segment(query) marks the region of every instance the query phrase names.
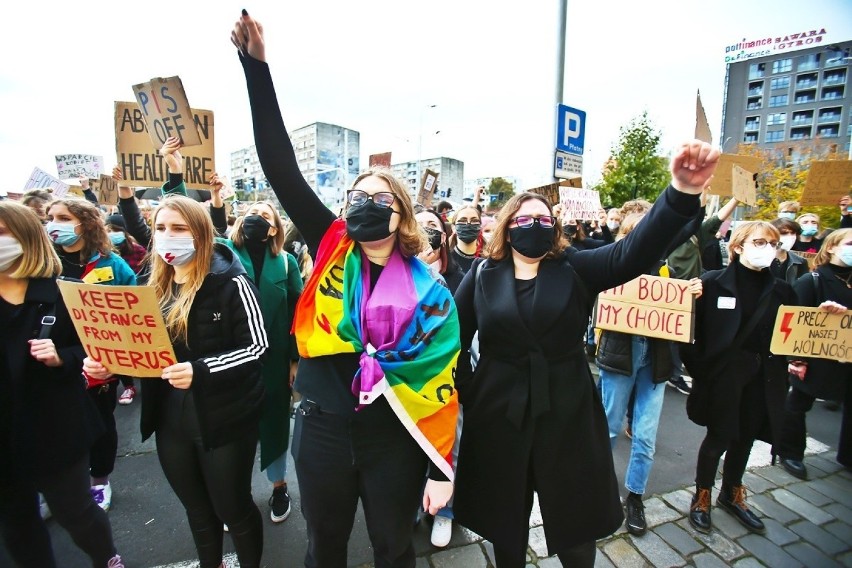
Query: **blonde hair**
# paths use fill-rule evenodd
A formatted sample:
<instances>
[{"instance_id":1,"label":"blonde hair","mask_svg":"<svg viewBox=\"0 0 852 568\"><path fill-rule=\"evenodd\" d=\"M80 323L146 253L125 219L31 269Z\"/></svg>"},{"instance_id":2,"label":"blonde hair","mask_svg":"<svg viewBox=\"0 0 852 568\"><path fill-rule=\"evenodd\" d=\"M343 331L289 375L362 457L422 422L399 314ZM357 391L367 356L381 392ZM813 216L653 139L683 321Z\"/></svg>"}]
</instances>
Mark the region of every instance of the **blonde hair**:
<instances>
[{"instance_id":1,"label":"blonde hair","mask_svg":"<svg viewBox=\"0 0 852 568\"><path fill-rule=\"evenodd\" d=\"M787 210L791 210L795 213L798 214L801 209L800 203L797 201L785 201L780 203L778 207L778 211L781 212Z\"/></svg>"},{"instance_id":2,"label":"blonde hair","mask_svg":"<svg viewBox=\"0 0 852 568\"><path fill-rule=\"evenodd\" d=\"M616 240L619 240L625 237L633 230L646 214L646 212L634 212L625 217L620 225Z\"/></svg>"},{"instance_id":3,"label":"blonde hair","mask_svg":"<svg viewBox=\"0 0 852 568\"><path fill-rule=\"evenodd\" d=\"M81 233L80 237L83 241L83 247L79 250L81 262L86 263L96 254L107 256L112 251L113 247L108 235L104 219L99 209L88 200L75 197L64 197L51 201L48 205L46 212L49 216L51 210L58 205L64 205L71 214L79 220L81 228Z\"/></svg>"},{"instance_id":4,"label":"blonde hair","mask_svg":"<svg viewBox=\"0 0 852 568\"><path fill-rule=\"evenodd\" d=\"M0 220L6 227L14 238L21 244L23 251L18 268L10 274L11 278L19 279L34 278L52 278L61 274L62 264L55 249L37 215L31 208L13 201L0 201Z\"/></svg>"},{"instance_id":5,"label":"blonde hair","mask_svg":"<svg viewBox=\"0 0 852 568\"><path fill-rule=\"evenodd\" d=\"M170 209L183 217L192 235L196 252L191 262L192 264L187 281L180 286L176 295L174 288L174 267L165 262L158 253L151 254L151 270L148 285L154 287L161 310L172 341L186 343L189 313L195 296L209 272L213 256L213 248L215 229L208 213L203 206L188 197L173 195L162 200L151 216L152 234L156 235L156 221L160 211L164 209Z\"/></svg>"},{"instance_id":6,"label":"blonde hair","mask_svg":"<svg viewBox=\"0 0 852 568\"><path fill-rule=\"evenodd\" d=\"M273 212L273 220L272 225L276 230L275 235L269 237L266 241L270 252L273 257L278 256L283 250L285 239L285 229L283 221L276 207L270 201L258 201L251 204L246 210L247 214L253 207L262 205L267 207ZM244 236L242 233L242 228L246 214L237 218L234 222L230 235L230 239L237 248L243 248L245 244Z\"/></svg>"},{"instance_id":7,"label":"blonde hair","mask_svg":"<svg viewBox=\"0 0 852 568\"><path fill-rule=\"evenodd\" d=\"M780 240L780 233L778 229L769 222L763 221L750 221L739 225L732 233L728 245L728 251L730 262L737 260L739 256L734 250L737 246L741 248L749 237L758 232L766 232L771 234L773 240Z\"/></svg>"},{"instance_id":8,"label":"blonde hair","mask_svg":"<svg viewBox=\"0 0 852 568\"><path fill-rule=\"evenodd\" d=\"M852 228L847 228L845 229L839 229L834 231L825 238L814 260L814 268L830 263L832 255L828 250L839 245L846 239L852 238Z\"/></svg>"},{"instance_id":9,"label":"blonde hair","mask_svg":"<svg viewBox=\"0 0 852 568\"><path fill-rule=\"evenodd\" d=\"M380 178L388 184L400 207L400 219L397 231L397 246L404 257L408 258L416 256L427 246L428 240L425 235L415 217L414 206L406 188L403 184L388 168L380 167L371 167L360 174L354 181L350 189L354 189L361 180L370 176ZM344 209L344 216L349 207L347 203Z\"/></svg>"},{"instance_id":10,"label":"blonde hair","mask_svg":"<svg viewBox=\"0 0 852 568\"><path fill-rule=\"evenodd\" d=\"M547 206L548 214L552 216L552 208L548 199L541 195L529 192L524 192L513 195L502 208L495 227L493 231L493 235L486 249L486 255L496 261L500 261L507 257L511 257L511 245L507 238L510 225L518 211L525 202L531 200L538 200ZM544 258L554 258L562 253L567 245L557 224L553 231L553 238L550 250L546 254Z\"/></svg>"},{"instance_id":11,"label":"blonde hair","mask_svg":"<svg viewBox=\"0 0 852 568\"><path fill-rule=\"evenodd\" d=\"M796 218L796 222L800 224L801 225L803 219L808 218L813 218L815 219L818 226L820 225L820 216L814 213L805 213L800 215Z\"/></svg>"},{"instance_id":12,"label":"blonde hair","mask_svg":"<svg viewBox=\"0 0 852 568\"><path fill-rule=\"evenodd\" d=\"M652 208L652 203L643 199L636 199L625 202L620 209L620 213L623 219L624 218L633 213L644 213L648 211Z\"/></svg>"}]
</instances>

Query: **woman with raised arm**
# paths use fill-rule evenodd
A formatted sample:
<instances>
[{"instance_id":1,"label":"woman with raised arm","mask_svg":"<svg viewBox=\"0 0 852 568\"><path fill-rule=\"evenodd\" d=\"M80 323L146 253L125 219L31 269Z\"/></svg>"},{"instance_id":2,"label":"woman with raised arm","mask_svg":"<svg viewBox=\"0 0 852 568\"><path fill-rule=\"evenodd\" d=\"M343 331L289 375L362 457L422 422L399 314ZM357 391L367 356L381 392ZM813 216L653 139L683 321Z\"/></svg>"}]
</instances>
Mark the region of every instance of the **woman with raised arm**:
<instances>
[{"instance_id":1,"label":"woman with raised arm","mask_svg":"<svg viewBox=\"0 0 852 568\"><path fill-rule=\"evenodd\" d=\"M308 538L306 566L346 567L347 547L359 498L362 502L377 567L414 567L415 555L412 543L413 516L419 502L432 515L445 506L452 493L452 451L458 406L453 381L459 342L458 320L450 292L416 256L428 246L425 234L418 225L406 187L386 169L370 169L357 177L347 195L343 219L336 219L302 177L281 114L265 57L262 27L244 11L231 33L246 75L258 157L267 178L285 210L304 237L309 250L316 251L316 263L297 306L295 330L300 359L295 388L303 397L296 420L292 446ZM429 478L423 490L423 476L428 466Z\"/></svg>"},{"instance_id":2,"label":"woman with raised arm","mask_svg":"<svg viewBox=\"0 0 852 568\"><path fill-rule=\"evenodd\" d=\"M694 141L682 145L670 162L672 179L644 220L625 239L599 248L580 251L568 247L547 198L533 193L516 194L504 206L484 261L476 261L456 292L463 351L458 364L457 383L464 410L454 514L459 523L493 542L497 568L524 567L529 533L528 523L534 492L538 493L549 553L558 554L563 566L592 567L596 554L595 541L616 531L623 519L604 410L588 366L582 341L595 295L644 273L655 259L660 259L681 228L701 214L698 195L715 168L720 153L705 143ZM473 373L468 352L475 332L479 333L479 361Z\"/></svg>"}]
</instances>

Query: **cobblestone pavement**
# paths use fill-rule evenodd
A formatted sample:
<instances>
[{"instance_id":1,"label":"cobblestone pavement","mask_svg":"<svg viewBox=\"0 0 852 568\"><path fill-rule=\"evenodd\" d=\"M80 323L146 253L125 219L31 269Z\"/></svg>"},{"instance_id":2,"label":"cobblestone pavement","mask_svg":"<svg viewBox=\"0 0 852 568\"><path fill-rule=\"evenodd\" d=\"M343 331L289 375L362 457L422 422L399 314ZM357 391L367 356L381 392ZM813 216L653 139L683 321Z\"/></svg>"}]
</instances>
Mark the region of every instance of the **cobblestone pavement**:
<instances>
[{"instance_id":1,"label":"cobblestone pavement","mask_svg":"<svg viewBox=\"0 0 852 568\"><path fill-rule=\"evenodd\" d=\"M768 567L773 568L801 567L812 568L843 566L852 567L852 474L834 461L834 451L806 457L809 476L807 482L794 478L779 466L758 467L748 470L743 480L748 490L746 502L759 514L767 528L765 536L751 533L726 512L714 504L720 485L714 487L712 515L713 531L708 535L699 534L690 526L687 516L694 487L688 486L665 494L650 496L644 500L649 531L641 537L631 536L623 527L613 535L598 542L597 567L639 568L692 566L702 568L732 566L738 568ZM430 523L424 520L418 528L415 543L418 551L417 568L490 568L494 566L492 545L466 529L454 530L454 537L446 549L437 550L429 544ZM527 566L555 568L562 566L557 557L548 557L541 519L536 505L531 516Z\"/></svg>"}]
</instances>

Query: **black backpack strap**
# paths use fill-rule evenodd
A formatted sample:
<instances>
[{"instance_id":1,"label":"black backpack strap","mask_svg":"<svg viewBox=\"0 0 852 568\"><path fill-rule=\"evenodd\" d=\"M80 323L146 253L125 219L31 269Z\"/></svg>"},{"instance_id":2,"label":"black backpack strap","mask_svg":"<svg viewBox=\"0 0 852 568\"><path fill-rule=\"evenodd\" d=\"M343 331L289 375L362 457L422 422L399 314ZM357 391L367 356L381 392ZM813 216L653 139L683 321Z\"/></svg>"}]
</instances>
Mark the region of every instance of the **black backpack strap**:
<instances>
[{"instance_id":1,"label":"black backpack strap","mask_svg":"<svg viewBox=\"0 0 852 568\"><path fill-rule=\"evenodd\" d=\"M823 296L821 292L821 284L820 280L819 275L815 270L811 272L815 294L815 298L818 303L821 303L821 299Z\"/></svg>"},{"instance_id":2,"label":"black backpack strap","mask_svg":"<svg viewBox=\"0 0 852 568\"><path fill-rule=\"evenodd\" d=\"M39 304L37 308L37 314L41 315L39 322L39 326L33 330L32 334L35 339L49 339L52 329L52 328L56 321L55 313L56 309L56 304Z\"/></svg>"}]
</instances>

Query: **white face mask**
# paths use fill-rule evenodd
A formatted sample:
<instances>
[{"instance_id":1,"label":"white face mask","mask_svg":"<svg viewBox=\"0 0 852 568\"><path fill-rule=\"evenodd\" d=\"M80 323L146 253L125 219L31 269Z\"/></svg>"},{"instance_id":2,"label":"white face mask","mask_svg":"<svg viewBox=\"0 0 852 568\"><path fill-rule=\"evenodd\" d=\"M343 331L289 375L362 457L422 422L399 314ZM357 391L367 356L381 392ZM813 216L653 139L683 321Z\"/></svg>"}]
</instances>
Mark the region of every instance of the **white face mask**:
<instances>
[{"instance_id":1,"label":"white face mask","mask_svg":"<svg viewBox=\"0 0 852 568\"><path fill-rule=\"evenodd\" d=\"M195 255L194 239L191 237L169 237L157 232L154 238L154 248L164 261L170 265L177 266L185 264L191 260Z\"/></svg>"},{"instance_id":2,"label":"white face mask","mask_svg":"<svg viewBox=\"0 0 852 568\"><path fill-rule=\"evenodd\" d=\"M775 249L768 245L762 248L757 248L752 246L743 248L743 259L748 262L748 264L757 269L763 269L769 267L774 259L776 258L776 253Z\"/></svg>"},{"instance_id":3,"label":"white face mask","mask_svg":"<svg viewBox=\"0 0 852 568\"><path fill-rule=\"evenodd\" d=\"M23 250L22 246L15 238L10 235L2 235L0 238L0 272L5 272L13 265L18 258L22 256Z\"/></svg>"},{"instance_id":4,"label":"white face mask","mask_svg":"<svg viewBox=\"0 0 852 568\"><path fill-rule=\"evenodd\" d=\"M781 245L783 250L790 251L792 247L795 243L797 239L796 235L781 235L780 240Z\"/></svg>"},{"instance_id":5,"label":"white face mask","mask_svg":"<svg viewBox=\"0 0 852 568\"><path fill-rule=\"evenodd\" d=\"M616 221L607 221L606 225L611 232L614 232L618 230L620 226L620 223Z\"/></svg>"}]
</instances>

